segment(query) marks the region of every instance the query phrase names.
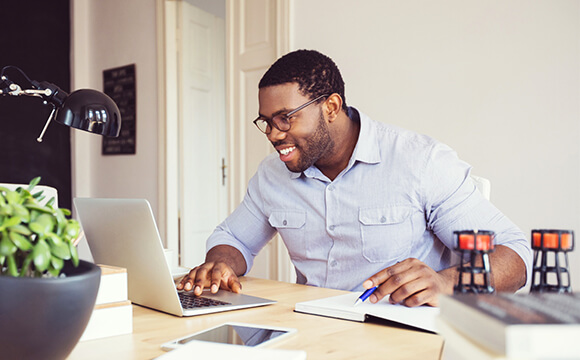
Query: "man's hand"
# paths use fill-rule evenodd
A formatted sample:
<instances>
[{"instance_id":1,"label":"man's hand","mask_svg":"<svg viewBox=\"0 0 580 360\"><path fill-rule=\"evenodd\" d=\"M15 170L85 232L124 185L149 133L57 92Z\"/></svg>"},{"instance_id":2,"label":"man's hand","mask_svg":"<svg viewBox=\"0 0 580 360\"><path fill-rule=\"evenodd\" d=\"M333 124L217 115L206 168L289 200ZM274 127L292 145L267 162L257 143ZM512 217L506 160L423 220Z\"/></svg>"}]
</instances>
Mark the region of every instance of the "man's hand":
<instances>
[{"instance_id":1,"label":"man's hand","mask_svg":"<svg viewBox=\"0 0 580 360\"><path fill-rule=\"evenodd\" d=\"M453 292L455 268L446 269L438 273L419 260L414 258L409 258L385 269L372 276L363 283L363 288L368 289L378 285L377 289L369 298L370 302L375 303L390 294L389 302L393 303L400 303L410 307L423 305L438 306L438 294L443 293L450 294Z\"/></svg>"},{"instance_id":2,"label":"man's hand","mask_svg":"<svg viewBox=\"0 0 580 360\"><path fill-rule=\"evenodd\" d=\"M184 290L189 291L193 289L194 294L198 296L202 294L204 288L208 287L212 293L216 293L220 289L231 291L237 293L241 292L241 285L237 276L229 265L222 262L207 262L192 269L176 286L178 290Z\"/></svg>"},{"instance_id":3,"label":"man's hand","mask_svg":"<svg viewBox=\"0 0 580 360\"><path fill-rule=\"evenodd\" d=\"M377 290L369 297L370 302L375 303L390 294L390 303L401 303L410 307L422 305L438 306L438 294L452 294L454 286L458 283L458 274L457 267L452 267L436 272L418 259L411 258L400 262L377 273L363 283L363 287L367 289L378 286ZM526 267L520 256L515 251L505 246L497 245L494 252L489 254L495 290L505 292L514 292L526 284ZM483 280L482 276L476 276L475 281L480 284ZM464 274L464 282L470 281L469 274ZM477 259L475 266L481 266L481 259Z\"/></svg>"},{"instance_id":4,"label":"man's hand","mask_svg":"<svg viewBox=\"0 0 580 360\"><path fill-rule=\"evenodd\" d=\"M237 276L244 274L246 270L246 264L242 254L236 249L227 245L220 245L213 248L206 254L206 262L194 268L176 285L177 290L183 290L188 291L193 290L194 294L198 296L202 294L204 288L210 288L211 293L215 293L220 289L231 291L237 293L241 292L241 284Z\"/></svg>"}]
</instances>

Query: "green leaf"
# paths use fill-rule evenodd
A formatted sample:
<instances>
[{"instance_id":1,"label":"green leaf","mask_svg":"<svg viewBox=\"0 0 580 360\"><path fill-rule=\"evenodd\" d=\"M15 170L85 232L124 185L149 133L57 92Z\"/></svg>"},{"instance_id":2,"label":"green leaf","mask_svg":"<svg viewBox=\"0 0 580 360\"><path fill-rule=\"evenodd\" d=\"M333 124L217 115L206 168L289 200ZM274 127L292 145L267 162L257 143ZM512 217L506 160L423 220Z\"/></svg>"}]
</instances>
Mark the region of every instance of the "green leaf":
<instances>
[{"instance_id":1,"label":"green leaf","mask_svg":"<svg viewBox=\"0 0 580 360\"><path fill-rule=\"evenodd\" d=\"M12 204L12 214L21 218L21 221L26 223L28 222L30 218L30 214L27 208L21 204Z\"/></svg>"},{"instance_id":2,"label":"green leaf","mask_svg":"<svg viewBox=\"0 0 580 360\"><path fill-rule=\"evenodd\" d=\"M28 190L30 191L40 182L41 178L40 176L32 179L29 184Z\"/></svg>"},{"instance_id":3,"label":"green leaf","mask_svg":"<svg viewBox=\"0 0 580 360\"><path fill-rule=\"evenodd\" d=\"M57 276L61 273L60 272L64 266L64 260L60 258L53 256L51 258L51 265L52 269L49 269L49 272L55 276ZM55 275L51 270L55 270L57 271Z\"/></svg>"},{"instance_id":4,"label":"green leaf","mask_svg":"<svg viewBox=\"0 0 580 360\"><path fill-rule=\"evenodd\" d=\"M38 223L34 222L29 224L29 227L31 231L37 234L43 234L44 229L42 225Z\"/></svg>"},{"instance_id":5,"label":"green leaf","mask_svg":"<svg viewBox=\"0 0 580 360\"><path fill-rule=\"evenodd\" d=\"M30 236L32 233L32 231L26 226L19 224L18 225L12 226L9 228L7 229L11 232L15 232L21 234L25 236Z\"/></svg>"},{"instance_id":6,"label":"green leaf","mask_svg":"<svg viewBox=\"0 0 580 360\"><path fill-rule=\"evenodd\" d=\"M21 198L19 193L15 191L7 191L5 197L9 205L10 204L19 203L19 202Z\"/></svg>"},{"instance_id":7,"label":"green leaf","mask_svg":"<svg viewBox=\"0 0 580 360\"><path fill-rule=\"evenodd\" d=\"M80 227L79 223L75 220L69 220L65 228L63 236L70 240L76 239L78 236L80 232Z\"/></svg>"},{"instance_id":8,"label":"green leaf","mask_svg":"<svg viewBox=\"0 0 580 360\"><path fill-rule=\"evenodd\" d=\"M9 239L8 234L4 231L2 234L2 238L0 241L0 256L9 256L15 253L18 249L14 243Z\"/></svg>"},{"instance_id":9,"label":"green leaf","mask_svg":"<svg viewBox=\"0 0 580 360\"><path fill-rule=\"evenodd\" d=\"M1 206L0 207L0 215L7 216L12 216L13 211L13 207L12 206L5 203Z\"/></svg>"},{"instance_id":10,"label":"green leaf","mask_svg":"<svg viewBox=\"0 0 580 360\"><path fill-rule=\"evenodd\" d=\"M26 276L28 273L32 259L32 254L29 254L24 260L23 264L21 268L19 276L22 277Z\"/></svg>"},{"instance_id":11,"label":"green leaf","mask_svg":"<svg viewBox=\"0 0 580 360\"><path fill-rule=\"evenodd\" d=\"M71 243L68 243L71 255L71 259L74 266L77 267L78 267L79 263L79 259L77 250L76 246Z\"/></svg>"},{"instance_id":12,"label":"green leaf","mask_svg":"<svg viewBox=\"0 0 580 360\"><path fill-rule=\"evenodd\" d=\"M52 275L54 277L58 277L60 275L61 269L52 268L52 267L48 269L48 273Z\"/></svg>"},{"instance_id":13,"label":"green leaf","mask_svg":"<svg viewBox=\"0 0 580 360\"><path fill-rule=\"evenodd\" d=\"M7 228L15 226L21 223L21 218L17 216L14 216L7 219L4 219L3 223L0 225L0 229L3 230Z\"/></svg>"},{"instance_id":14,"label":"green leaf","mask_svg":"<svg viewBox=\"0 0 580 360\"><path fill-rule=\"evenodd\" d=\"M35 246L32 253L33 260L36 270L41 271L41 272L46 270L50 264L51 257L50 248L45 241L41 239Z\"/></svg>"},{"instance_id":15,"label":"green leaf","mask_svg":"<svg viewBox=\"0 0 580 360\"><path fill-rule=\"evenodd\" d=\"M49 233L47 237L52 245L55 246L57 246L64 243L63 239L59 236L58 235L53 233Z\"/></svg>"},{"instance_id":16,"label":"green leaf","mask_svg":"<svg viewBox=\"0 0 580 360\"><path fill-rule=\"evenodd\" d=\"M63 212L62 209L55 209L54 213L52 214L56 217L57 221L57 231L56 231L59 236L62 236L65 228L68 222L68 221Z\"/></svg>"},{"instance_id":17,"label":"green leaf","mask_svg":"<svg viewBox=\"0 0 580 360\"><path fill-rule=\"evenodd\" d=\"M17 277L18 275L18 271L15 258L14 259L14 255L11 255L7 257L7 265L8 273L10 276Z\"/></svg>"},{"instance_id":18,"label":"green leaf","mask_svg":"<svg viewBox=\"0 0 580 360\"><path fill-rule=\"evenodd\" d=\"M35 203L25 203L24 205L27 209L31 210L35 210L40 212L48 214L52 214L53 210L51 208L44 206L39 205Z\"/></svg>"},{"instance_id":19,"label":"green leaf","mask_svg":"<svg viewBox=\"0 0 580 360\"><path fill-rule=\"evenodd\" d=\"M25 237L20 234L19 233L10 231L9 234L10 239L14 244L18 248L23 251L30 251L33 247L29 240Z\"/></svg>"},{"instance_id":20,"label":"green leaf","mask_svg":"<svg viewBox=\"0 0 580 360\"><path fill-rule=\"evenodd\" d=\"M34 232L42 236L44 236L51 232L55 224L55 221L52 215L48 214L40 214L34 221L29 224L30 229Z\"/></svg>"},{"instance_id":21,"label":"green leaf","mask_svg":"<svg viewBox=\"0 0 580 360\"><path fill-rule=\"evenodd\" d=\"M51 252L53 256L53 257L57 257L61 259L67 260L71 258L71 254L70 249L67 243L61 242L57 245L53 245L51 248Z\"/></svg>"},{"instance_id":22,"label":"green leaf","mask_svg":"<svg viewBox=\"0 0 580 360\"><path fill-rule=\"evenodd\" d=\"M46 206L50 207L54 207L54 205L55 201L56 201L54 197L52 197L48 202L47 200Z\"/></svg>"}]
</instances>

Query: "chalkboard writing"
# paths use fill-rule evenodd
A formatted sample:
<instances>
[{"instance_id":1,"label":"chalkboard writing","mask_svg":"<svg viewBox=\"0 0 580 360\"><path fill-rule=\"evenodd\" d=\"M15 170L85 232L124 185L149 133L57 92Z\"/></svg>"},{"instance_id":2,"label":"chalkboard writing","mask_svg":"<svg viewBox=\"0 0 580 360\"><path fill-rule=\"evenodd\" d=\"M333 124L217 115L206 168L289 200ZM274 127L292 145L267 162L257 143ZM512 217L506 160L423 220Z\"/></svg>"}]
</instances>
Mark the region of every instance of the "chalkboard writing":
<instances>
[{"instance_id":1,"label":"chalkboard writing","mask_svg":"<svg viewBox=\"0 0 580 360\"><path fill-rule=\"evenodd\" d=\"M103 71L104 91L108 96L112 98L119 108L122 121L121 131L118 137L103 137L102 144L102 155L132 154L136 154L136 79L135 64L125 66Z\"/></svg>"}]
</instances>

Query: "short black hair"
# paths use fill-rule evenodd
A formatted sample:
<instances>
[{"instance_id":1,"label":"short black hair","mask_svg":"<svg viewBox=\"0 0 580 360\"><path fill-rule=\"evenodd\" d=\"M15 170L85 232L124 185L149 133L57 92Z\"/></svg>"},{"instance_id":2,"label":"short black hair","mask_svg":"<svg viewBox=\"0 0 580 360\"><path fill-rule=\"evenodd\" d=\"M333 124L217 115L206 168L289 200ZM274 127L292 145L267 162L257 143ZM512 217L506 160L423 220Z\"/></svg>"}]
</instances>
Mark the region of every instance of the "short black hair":
<instances>
[{"instance_id":1,"label":"short black hair","mask_svg":"<svg viewBox=\"0 0 580 360\"><path fill-rule=\"evenodd\" d=\"M311 99L324 95L329 95L336 93L340 95L343 101L342 108L347 111L346 99L344 92L344 81L338 68L331 58L315 50L298 50L289 53L281 57L268 69L259 82L259 88L290 83L298 83L300 92Z\"/></svg>"}]
</instances>

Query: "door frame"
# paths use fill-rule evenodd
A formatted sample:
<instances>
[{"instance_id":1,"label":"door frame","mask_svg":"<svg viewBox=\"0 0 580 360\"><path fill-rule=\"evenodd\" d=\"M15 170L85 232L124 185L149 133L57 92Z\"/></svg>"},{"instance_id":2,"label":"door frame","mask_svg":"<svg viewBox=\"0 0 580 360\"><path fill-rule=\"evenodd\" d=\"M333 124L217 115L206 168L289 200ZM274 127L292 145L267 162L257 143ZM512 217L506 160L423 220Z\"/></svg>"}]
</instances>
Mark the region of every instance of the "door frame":
<instances>
[{"instance_id":1,"label":"door frame","mask_svg":"<svg viewBox=\"0 0 580 360\"><path fill-rule=\"evenodd\" d=\"M158 226L167 249L173 250L172 260L174 264L178 264L179 238L179 197L178 190L179 178L178 147L177 142L172 139L178 139L177 116L177 94L172 93L177 78L176 69L168 69L166 65L175 61L166 54L175 54L176 44L169 39L175 39L175 34L167 30L166 21L177 9L176 1L166 0L156 0L157 8L158 78L159 89L158 94L159 124L158 139L159 147L158 166L160 170L158 176ZM241 110L248 99L239 99L241 77L235 72L241 61L237 50L236 23L247 13L247 7L263 4L275 6L275 11L269 20L275 23L275 32L271 51L268 60L271 63L291 49L291 0L226 0L226 131L229 147L228 213L232 212L241 201L247 184L248 176L245 167L248 160L245 149L245 131L237 132L236 114ZM283 281L292 281L295 277L292 265L280 238L272 240L273 245L267 255L269 266L267 277ZM257 102L257 90L250 100ZM238 158L235 154L242 154L243 158ZM263 156L268 154L264 151Z\"/></svg>"}]
</instances>

